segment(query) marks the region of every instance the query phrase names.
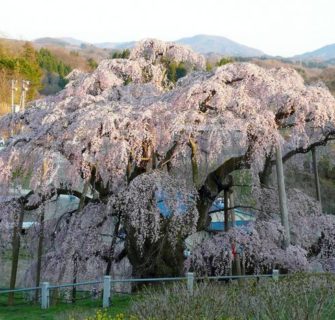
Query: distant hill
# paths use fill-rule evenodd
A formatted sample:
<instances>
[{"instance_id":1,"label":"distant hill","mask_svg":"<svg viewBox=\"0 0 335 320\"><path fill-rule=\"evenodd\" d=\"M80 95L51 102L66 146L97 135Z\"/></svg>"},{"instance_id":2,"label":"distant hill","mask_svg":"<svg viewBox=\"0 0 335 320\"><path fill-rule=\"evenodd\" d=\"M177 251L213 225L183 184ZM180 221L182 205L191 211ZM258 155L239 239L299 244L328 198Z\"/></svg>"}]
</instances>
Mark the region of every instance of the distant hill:
<instances>
[{"instance_id":1,"label":"distant hill","mask_svg":"<svg viewBox=\"0 0 335 320\"><path fill-rule=\"evenodd\" d=\"M221 36L201 35L197 35L192 37L179 39L179 40L173 42L189 46L195 51L203 54L214 53L227 56L238 57L255 57L266 56L262 51L243 45ZM59 46L70 49L90 47L95 47L100 49L117 50L122 50L134 47L136 43L135 41L125 42L109 42L95 43L91 44L81 40L75 39L70 37L56 38L45 37L34 40L35 43L41 46Z\"/></svg>"},{"instance_id":2,"label":"distant hill","mask_svg":"<svg viewBox=\"0 0 335 320\"><path fill-rule=\"evenodd\" d=\"M190 46L194 51L201 53L211 53L209 52L218 53L226 56L243 57L257 57L264 56L265 53L257 49L252 48L238 43L231 40L227 38L219 36L205 35L196 35L196 36L185 38L180 39L176 41L177 43Z\"/></svg>"},{"instance_id":3,"label":"distant hill","mask_svg":"<svg viewBox=\"0 0 335 320\"><path fill-rule=\"evenodd\" d=\"M33 42L40 45L44 46L49 45L65 47L71 44L65 41L61 38L57 38L45 37L43 38L39 38L34 40Z\"/></svg>"},{"instance_id":4,"label":"distant hill","mask_svg":"<svg viewBox=\"0 0 335 320\"><path fill-rule=\"evenodd\" d=\"M61 37L63 38L58 38L61 40L73 46L77 46L79 47L83 44L89 45L88 44L88 43L84 41L77 39L69 37Z\"/></svg>"},{"instance_id":5,"label":"distant hill","mask_svg":"<svg viewBox=\"0 0 335 320\"><path fill-rule=\"evenodd\" d=\"M117 50L121 50L134 47L136 43L135 41L125 42L109 42L95 43L91 43L70 37L53 38L51 37L45 37L34 40L34 43L42 46L58 46L75 49L76 48L84 49L88 47L92 48L93 47L101 49Z\"/></svg>"},{"instance_id":6,"label":"distant hill","mask_svg":"<svg viewBox=\"0 0 335 320\"><path fill-rule=\"evenodd\" d=\"M99 48L108 49L120 50L127 49L134 47L136 43L135 41L130 41L132 42L112 42L94 43L93 45Z\"/></svg>"},{"instance_id":7,"label":"distant hill","mask_svg":"<svg viewBox=\"0 0 335 320\"><path fill-rule=\"evenodd\" d=\"M304 53L303 54L292 57L292 59L297 60L307 60L324 61L331 60L335 59L335 44L331 44L329 45L328 45L313 51Z\"/></svg>"}]
</instances>

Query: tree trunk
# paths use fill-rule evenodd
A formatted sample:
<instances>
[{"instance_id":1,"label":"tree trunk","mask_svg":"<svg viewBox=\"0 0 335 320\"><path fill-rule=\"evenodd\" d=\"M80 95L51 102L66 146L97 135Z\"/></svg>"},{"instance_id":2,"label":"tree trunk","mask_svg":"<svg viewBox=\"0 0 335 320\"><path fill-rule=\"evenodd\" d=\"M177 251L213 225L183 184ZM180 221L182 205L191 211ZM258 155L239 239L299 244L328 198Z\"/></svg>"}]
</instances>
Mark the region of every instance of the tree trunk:
<instances>
[{"instance_id":1,"label":"tree trunk","mask_svg":"<svg viewBox=\"0 0 335 320\"><path fill-rule=\"evenodd\" d=\"M117 238L118 232L119 234L120 221L120 217L119 215L117 223L115 224L113 236L111 243L111 245L109 251L108 263L107 264L105 275L110 275L111 270L114 259L115 249Z\"/></svg>"},{"instance_id":2,"label":"tree trunk","mask_svg":"<svg viewBox=\"0 0 335 320\"><path fill-rule=\"evenodd\" d=\"M18 224L14 225L13 232L12 254L12 264L11 268L10 285L9 289L11 290L15 289L17 274L19 257L20 247L20 236L21 236L24 217L24 211L22 206L18 219ZM14 293L10 292L8 296L8 305L13 305L14 299Z\"/></svg>"},{"instance_id":3,"label":"tree trunk","mask_svg":"<svg viewBox=\"0 0 335 320\"><path fill-rule=\"evenodd\" d=\"M189 142L191 149L191 156L192 170L192 174L193 182L196 187L198 187L199 183L199 170L197 160L197 144L191 137L189 141Z\"/></svg>"},{"instance_id":4,"label":"tree trunk","mask_svg":"<svg viewBox=\"0 0 335 320\"><path fill-rule=\"evenodd\" d=\"M312 151L313 167L315 183L316 191L316 197L320 204L321 206L321 196L320 183L318 170L317 159L317 151L315 147L314 148L313 146Z\"/></svg>"},{"instance_id":5,"label":"tree trunk","mask_svg":"<svg viewBox=\"0 0 335 320\"><path fill-rule=\"evenodd\" d=\"M279 197L280 209L281 217L281 221L284 228L284 248L287 248L290 244L290 234L288 216L287 198L286 194L284 177L283 166L282 157L281 146L276 147L276 164L277 178Z\"/></svg>"},{"instance_id":6,"label":"tree trunk","mask_svg":"<svg viewBox=\"0 0 335 320\"><path fill-rule=\"evenodd\" d=\"M44 206L42 206L42 210L40 218L40 224L39 235L38 244L37 259L36 278L36 285L34 286L39 287L40 285L41 272L42 260L43 249L44 235ZM35 297L36 303L38 300L39 292L40 291L36 290Z\"/></svg>"},{"instance_id":7,"label":"tree trunk","mask_svg":"<svg viewBox=\"0 0 335 320\"><path fill-rule=\"evenodd\" d=\"M242 274L241 267L241 263L240 254L238 253L236 253L235 260L235 269L236 267L235 271L237 276L241 276Z\"/></svg>"},{"instance_id":8,"label":"tree trunk","mask_svg":"<svg viewBox=\"0 0 335 320\"><path fill-rule=\"evenodd\" d=\"M78 207L78 211L80 211L84 208L85 204L86 195L87 195L90 183L90 182L88 179L84 184L82 195L80 198L79 204Z\"/></svg>"},{"instance_id":9,"label":"tree trunk","mask_svg":"<svg viewBox=\"0 0 335 320\"><path fill-rule=\"evenodd\" d=\"M265 161L263 171L259 173L260 182L262 186L269 187L271 184L272 165L272 156L273 156L272 152L266 157Z\"/></svg>"},{"instance_id":10,"label":"tree trunk","mask_svg":"<svg viewBox=\"0 0 335 320\"><path fill-rule=\"evenodd\" d=\"M73 264L74 264L73 269L73 284L75 284L77 283L78 265L78 253L76 252L74 253ZM76 295L77 291L76 288L78 288L74 285L72 288L72 297L71 302L74 304L76 301Z\"/></svg>"}]
</instances>

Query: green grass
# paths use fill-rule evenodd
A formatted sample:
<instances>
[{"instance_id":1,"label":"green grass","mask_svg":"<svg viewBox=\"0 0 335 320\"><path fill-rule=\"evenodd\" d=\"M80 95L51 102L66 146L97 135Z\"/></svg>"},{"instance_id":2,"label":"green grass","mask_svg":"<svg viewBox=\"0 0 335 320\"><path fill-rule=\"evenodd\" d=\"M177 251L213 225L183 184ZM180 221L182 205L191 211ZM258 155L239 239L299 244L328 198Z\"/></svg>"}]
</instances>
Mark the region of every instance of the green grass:
<instances>
[{"instance_id":1,"label":"green grass","mask_svg":"<svg viewBox=\"0 0 335 320\"><path fill-rule=\"evenodd\" d=\"M77 320L86 318L86 317L94 315L98 309L101 309L102 299L92 300L91 299L79 300L75 304L67 303L60 303L46 310L42 310L38 304L31 304L30 302L24 301L22 296L17 296L14 306L7 306L7 295L5 294L0 295L0 320L59 320L63 319L67 320L71 318ZM112 300L112 306L108 312L114 317L116 314L125 313L130 305L131 299L130 295L113 295Z\"/></svg>"},{"instance_id":2,"label":"green grass","mask_svg":"<svg viewBox=\"0 0 335 320\"><path fill-rule=\"evenodd\" d=\"M133 301L128 311L135 319L166 320L186 319L227 320L249 320L253 319L264 320L307 320L330 320L335 319L335 301L334 297L335 287L335 274L308 274L302 273L282 277L277 281L269 279L234 281L229 282L219 281L205 281L195 284L193 295L189 294L185 284L177 283L170 287L151 288L142 291L141 298Z\"/></svg>"}]
</instances>

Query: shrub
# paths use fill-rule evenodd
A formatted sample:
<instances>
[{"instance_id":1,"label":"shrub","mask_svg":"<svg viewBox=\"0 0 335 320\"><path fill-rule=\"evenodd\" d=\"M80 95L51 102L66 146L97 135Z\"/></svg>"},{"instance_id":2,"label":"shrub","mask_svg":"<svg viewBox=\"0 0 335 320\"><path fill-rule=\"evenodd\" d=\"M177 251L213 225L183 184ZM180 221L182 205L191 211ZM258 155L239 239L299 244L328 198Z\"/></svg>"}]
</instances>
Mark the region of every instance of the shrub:
<instances>
[{"instance_id":1,"label":"shrub","mask_svg":"<svg viewBox=\"0 0 335 320\"><path fill-rule=\"evenodd\" d=\"M140 319L242 319L271 319L275 320L286 319L335 319L335 302L333 298L335 286L335 277L330 275L298 275L287 276L277 282L271 279L256 280L234 281L228 283L220 282L204 282L195 286L193 296L189 295L185 286L180 284L158 290L150 290L145 292L143 299L134 302L129 313Z\"/></svg>"},{"instance_id":2,"label":"shrub","mask_svg":"<svg viewBox=\"0 0 335 320\"><path fill-rule=\"evenodd\" d=\"M107 309L102 309L104 310L98 310L94 316L86 318L85 320L137 320L137 318L130 316L126 316L123 314L122 313L115 316L110 315ZM74 319L69 319L72 320Z\"/></svg>"}]
</instances>

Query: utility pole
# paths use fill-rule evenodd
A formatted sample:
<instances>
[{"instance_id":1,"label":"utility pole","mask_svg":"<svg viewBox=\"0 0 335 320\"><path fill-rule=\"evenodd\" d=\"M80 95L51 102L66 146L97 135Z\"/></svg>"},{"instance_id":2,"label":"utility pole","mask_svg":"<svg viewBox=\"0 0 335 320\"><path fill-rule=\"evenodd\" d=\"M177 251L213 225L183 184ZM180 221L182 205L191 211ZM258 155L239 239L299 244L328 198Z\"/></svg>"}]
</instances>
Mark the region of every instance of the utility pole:
<instances>
[{"instance_id":1,"label":"utility pole","mask_svg":"<svg viewBox=\"0 0 335 320\"><path fill-rule=\"evenodd\" d=\"M30 83L30 81L24 80L22 80L21 89L21 93L20 106L20 110L24 110L25 108L26 96L26 92L28 91Z\"/></svg>"},{"instance_id":2,"label":"utility pole","mask_svg":"<svg viewBox=\"0 0 335 320\"><path fill-rule=\"evenodd\" d=\"M11 82L11 112L14 113L15 113L15 93L17 90L17 80L12 79Z\"/></svg>"}]
</instances>

